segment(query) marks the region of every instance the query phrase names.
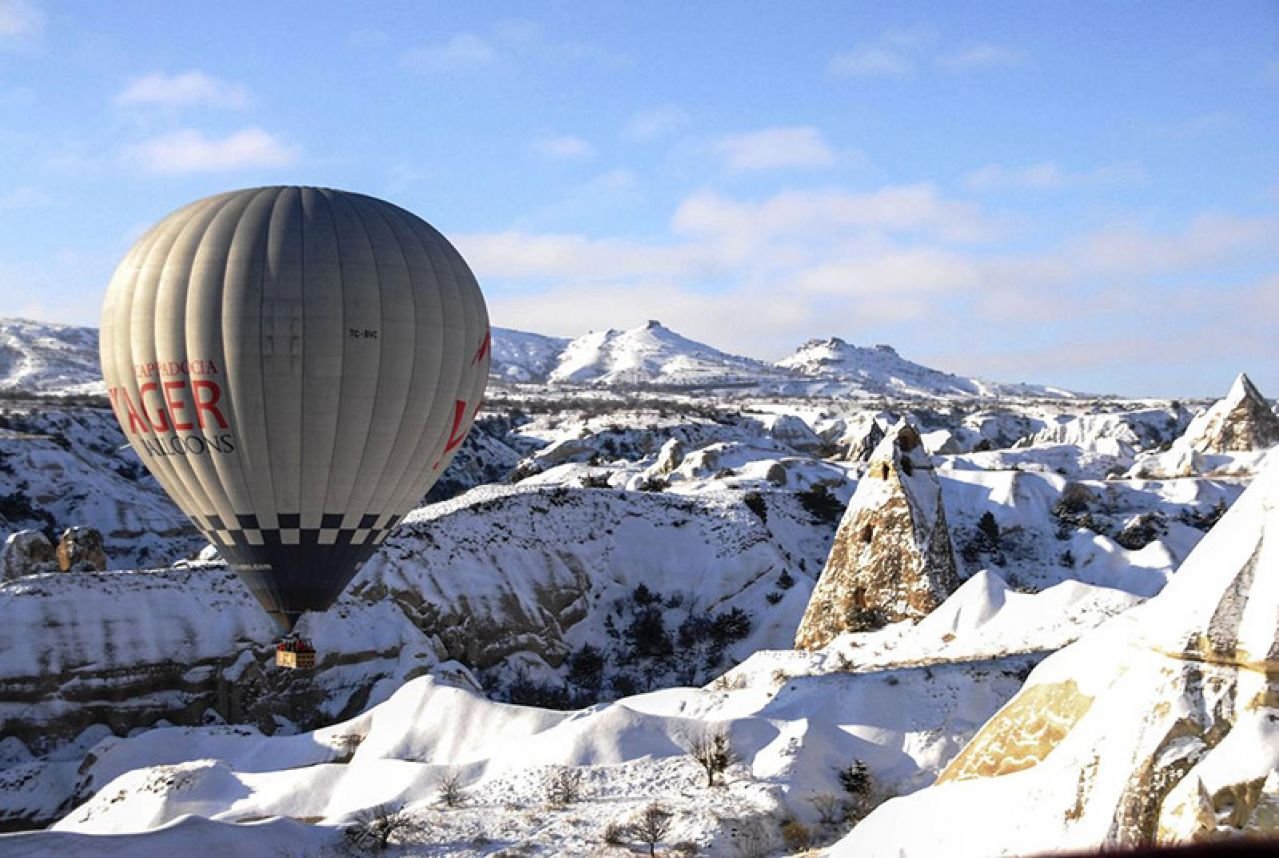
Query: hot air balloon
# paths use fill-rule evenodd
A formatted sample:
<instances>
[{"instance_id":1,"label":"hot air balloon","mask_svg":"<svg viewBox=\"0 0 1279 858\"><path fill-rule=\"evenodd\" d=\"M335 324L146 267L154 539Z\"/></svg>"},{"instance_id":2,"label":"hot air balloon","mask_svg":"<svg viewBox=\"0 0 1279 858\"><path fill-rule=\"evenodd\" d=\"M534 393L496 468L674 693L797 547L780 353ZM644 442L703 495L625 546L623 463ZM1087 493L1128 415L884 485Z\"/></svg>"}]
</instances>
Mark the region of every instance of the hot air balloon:
<instances>
[{"instance_id":1,"label":"hot air balloon","mask_svg":"<svg viewBox=\"0 0 1279 858\"><path fill-rule=\"evenodd\" d=\"M101 325L101 361L112 409L135 450L164 489L214 545L284 632L290 632L303 612L326 610L403 516L417 505L457 452L479 407L487 379L490 341L486 308L476 280L457 250L427 222L393 204L361 194L311 187L265 187L225 193L192 203L164 218L138 241L119 265L107 291Z\"/></svg>"}]
</instances>

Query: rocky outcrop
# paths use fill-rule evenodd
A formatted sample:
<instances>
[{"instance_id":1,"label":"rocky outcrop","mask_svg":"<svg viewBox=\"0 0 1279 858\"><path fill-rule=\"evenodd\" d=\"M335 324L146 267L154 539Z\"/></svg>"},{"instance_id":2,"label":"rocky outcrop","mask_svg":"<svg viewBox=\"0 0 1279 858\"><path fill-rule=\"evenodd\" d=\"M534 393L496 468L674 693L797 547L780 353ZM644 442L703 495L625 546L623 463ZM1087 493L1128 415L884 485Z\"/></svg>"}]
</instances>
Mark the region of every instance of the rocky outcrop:
<instances>
[{"instance_id":1,"label":"rocky outcrop","mask_svg":"<svg viewBox=\"0 0 1279 858\"><path fill-rule=\"evenodd\" d=\"M685 453L684 444L677 438L670 438L664 443L659 452L655 464L650 468L648 474L662 476L669 474L681 465L684 459Z\"/></svg>"},{"instance_id":2,"label":"rocky outcrop","mask_svg":"<svg viewBox=\"0 0 1279 858\"><path fill-rule=\"evenodd\" d=\"M798 630L794 644L801 649L820 649L841 632L870 630L897 621L922 619L960 585L938 480L931 459L914 428L903 420L891 429L871 456L869 467L842 518L832 549Z\"/></svg>"},{"instance_id":3,"label":"rocky outcrop","mask_svg":"<svg viewBox=\"0 0 1279 858\"><path fill-rule=\"evenodd\" d=\"M55 571L58 567L54 546L41 530L22 530L8 535L0 555L0 580L11 580L41 572Z\"/></svg>"},{"instance_id":4,"label":"rocky outcrop","mask_svg":"<svg viewBox=\"0 0 1279 858\"><path fill-rule=\"evenodd\" d=\"M60 539L56 551L57 565L62 572L103 571L107 569L108 561L101 532L92 527L73 527L65 530Z\"/></svg>"},{"instance_id":5,"label":"rocky outcrop","mask_svg":"<svg viewBox=\"0 0 1279 858\"><path fill-rule=\"evenodd\" d=\"M939 786L891 804L872 815L832 854L857 856L933 854L944 846L938 835L906 828L907 820L928 819L937 832L960 826L979 833L950 855L1027 854L1055 851L1093 851L1176 843L1201 843L1251 836L1274 837L1279 831L1279 602L1279 465L1270 465L1201 542L1161 594L1054 655L1032 673L1022 691L992 718L939 776Z\"/></svg>"},{"instance_id":6,"label":"rocky outcrop","mask_svg":"<svg viewBox=\"0 0 1279 858\"><path fill-rule=\"evenodd\" d=\"M849 443L844 457L845 461L854 462L867 462L885 437L885 432L876 420L871 420L864 432L857 436Z\"/></svg>"},{"instance_id":7,"label":"rocky outcrop","mask_svg":"<svg viewBox=\"0 0 1279 858\"><path fill-rule=\"evenodd\" d=\"M823 441L804 420L795 415L783 414L776 417L768 428L769 437L798 451L813 452L819 451L823 445Z\"/></svg>"},{"instance_id":8,"label":"rocky outcrop","mask_svg":"<svg viewBox=\"0 0 1279 858\"><path fill-rule=\"evenodd\" d=\"M1264 449L1279 443L1279 418L1246 374L1241 373L1236 379L1228 395L1192 421L1183 437L1193 450L1203 453L1219 453L1242 452Z\"/></svg>"}]
</instances>

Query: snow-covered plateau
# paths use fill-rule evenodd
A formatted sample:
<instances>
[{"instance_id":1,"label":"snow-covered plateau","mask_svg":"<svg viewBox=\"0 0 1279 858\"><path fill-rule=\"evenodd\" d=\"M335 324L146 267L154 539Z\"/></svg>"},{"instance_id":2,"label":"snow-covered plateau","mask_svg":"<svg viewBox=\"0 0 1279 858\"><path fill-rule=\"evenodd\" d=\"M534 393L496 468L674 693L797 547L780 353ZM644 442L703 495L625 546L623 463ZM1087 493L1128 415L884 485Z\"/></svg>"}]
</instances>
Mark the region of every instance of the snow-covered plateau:
<instances>
[{"instance_id":1,"label":"snow-covered plateau","mask_svg":"<svg viewBox=\"0 0 1279 858\"><path fill-rule=\"evenodd\" d=\"M0 320L0 521L9 537L0 560L0 828L0 855L338 855L379 849L402 855L880 855L1027 854L1273 834L1279 822L1279 740L1274 734L1279 558L1273 548L1279 499L1279 416L1244 375L1220 402L1129 401L955 376L906 361L890 348L815 339L775 365L727 354L652 324L565 339L495 328L488 403L457 458L421 506L401 523L330 611L305 616L300 629L320 650L314 672L274 668L275 629L247 591L139 464L102 399L95 330ZM63 563L52 548L69 528L95 528L105 564Z\"/></svg>"}]
</instances>

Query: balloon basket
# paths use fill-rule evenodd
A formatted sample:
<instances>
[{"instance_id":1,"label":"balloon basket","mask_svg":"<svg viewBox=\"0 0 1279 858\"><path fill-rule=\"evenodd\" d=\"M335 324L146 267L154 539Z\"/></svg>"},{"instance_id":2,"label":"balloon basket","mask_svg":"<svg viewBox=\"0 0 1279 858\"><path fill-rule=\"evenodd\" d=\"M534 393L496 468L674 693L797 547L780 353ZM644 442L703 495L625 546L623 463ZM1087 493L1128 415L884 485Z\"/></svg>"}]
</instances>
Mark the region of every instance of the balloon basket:
<instances>
[{"instance_id":1,"label":"balloon basket","mask_svg":"<svg viewBox=\"0 0 1279 858\"><path fill-rule=\"evenodd\" d=\"M313 670L316 665L316 653L314 647L304 638L288 638L278 643L276 649L276 666L283 669L302 670Z\"/></svg>"}]
</instances>

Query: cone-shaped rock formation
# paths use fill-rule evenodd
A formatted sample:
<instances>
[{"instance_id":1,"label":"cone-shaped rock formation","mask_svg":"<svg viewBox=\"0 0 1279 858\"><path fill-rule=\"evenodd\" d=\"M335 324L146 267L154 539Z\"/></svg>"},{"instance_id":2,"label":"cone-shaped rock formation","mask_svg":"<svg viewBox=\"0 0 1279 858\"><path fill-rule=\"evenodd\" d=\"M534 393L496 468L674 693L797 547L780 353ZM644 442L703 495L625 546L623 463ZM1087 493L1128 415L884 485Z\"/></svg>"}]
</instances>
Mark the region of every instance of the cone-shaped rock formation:
<instances>
[{"instance_id":1,"label":"cone-shaped rock formation","mask_svg":"<svg viewBox=\"0 0 1279 858\"><path fill-rule=\"evenodd\" d=\"M1241 373L1236 379L1228 395L1192 421L1184 436L1189 444L1195 451L1206 453L1244 452L1268 448L1279 442L1279 419L1246 374Z\"/></svg>"},{"instance_id":2,"label":"cone-shaped rock formation","mask_svg":"<svg viewBox=\"0 0 1279 858\"><path fill-rule=\"evenodd\" d=\"M868 469L843 516L829 556L796 635L796 648L819 649L842 632L873 629L900 620L917 620L928 614L958 587L959 582L939 485L932 461L914 428L902 421L892 427L871 455Z\"/></svg>"}]
</instances>

